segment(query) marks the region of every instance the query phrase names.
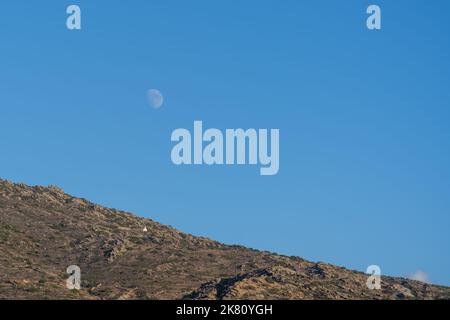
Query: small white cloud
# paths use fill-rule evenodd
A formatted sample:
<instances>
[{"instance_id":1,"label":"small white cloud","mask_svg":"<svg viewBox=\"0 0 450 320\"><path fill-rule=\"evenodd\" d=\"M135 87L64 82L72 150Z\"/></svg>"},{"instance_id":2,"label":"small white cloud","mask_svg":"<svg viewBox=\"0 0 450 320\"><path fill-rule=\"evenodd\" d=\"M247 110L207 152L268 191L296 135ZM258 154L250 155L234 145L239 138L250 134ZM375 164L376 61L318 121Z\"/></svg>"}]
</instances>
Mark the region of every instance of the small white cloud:
<instances>
[{"instance_id":1,"label":"small white cloud","mask_svg":"<svg viewBox=\"0 0 450 320\"><path fill-rule=\"evenodd\" d=\"M421 270L419 270L415 272L408 277L409 279L419 281L426 283L430 283L429 277L427 273Z\"/></svg>"}]
</instances>

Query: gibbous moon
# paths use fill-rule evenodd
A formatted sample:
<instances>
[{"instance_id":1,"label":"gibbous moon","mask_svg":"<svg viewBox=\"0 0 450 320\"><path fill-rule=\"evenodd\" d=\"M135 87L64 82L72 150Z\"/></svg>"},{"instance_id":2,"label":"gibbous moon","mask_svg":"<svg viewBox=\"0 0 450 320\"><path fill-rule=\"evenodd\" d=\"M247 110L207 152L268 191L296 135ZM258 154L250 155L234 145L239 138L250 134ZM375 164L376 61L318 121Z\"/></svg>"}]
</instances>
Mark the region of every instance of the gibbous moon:
<instances>
[{"instance_id":1,"label":"gibbous moon","mask_svg":"<svg viewBox=\"0 0 450 320\"><path fill-rule=\"evenodd\" d=\"M147 91L148 99L148 100L151 106L156 109L160 108L162 106L163 102L164 99L162 94L159 90L155 89L151 89Z\"/></svg>"}]
</instances>

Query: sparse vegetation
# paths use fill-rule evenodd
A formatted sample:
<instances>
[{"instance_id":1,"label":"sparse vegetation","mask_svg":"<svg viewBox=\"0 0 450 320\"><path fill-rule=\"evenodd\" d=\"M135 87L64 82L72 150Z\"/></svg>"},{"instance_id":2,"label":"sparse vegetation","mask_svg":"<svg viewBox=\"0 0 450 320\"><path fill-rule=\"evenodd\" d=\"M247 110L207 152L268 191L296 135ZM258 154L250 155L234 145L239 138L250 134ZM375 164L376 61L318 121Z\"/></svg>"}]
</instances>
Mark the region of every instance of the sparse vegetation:
<instances>
[{"instance_id":1,"label":"sparse vegetation","mask_svg":"<svg viewBox=\"0 0 450 320\"><path fill-rule=\"evenodd\" d=\"M153 221L115 210L102 207L66 194L57 187L29 187L23 184L13 184L0 179L0 250L2 254L0 266L0 299L117 299L179 299L183 297L193 299L253 299L257 298L278 299L450 299L450 288L434 286L415 281L383 277L383 290L368 290L365 285L366 276L361 273L326 264L309 262L296 257L288 257L238 246L227 246L211 240L182 233ZM70 290L66 289L66 280L69 276L65 271L69 265L78 265L81 269L82 290ZM146 226L148 232L143 232L142 226Z\"/></svg>"}]
</instances>

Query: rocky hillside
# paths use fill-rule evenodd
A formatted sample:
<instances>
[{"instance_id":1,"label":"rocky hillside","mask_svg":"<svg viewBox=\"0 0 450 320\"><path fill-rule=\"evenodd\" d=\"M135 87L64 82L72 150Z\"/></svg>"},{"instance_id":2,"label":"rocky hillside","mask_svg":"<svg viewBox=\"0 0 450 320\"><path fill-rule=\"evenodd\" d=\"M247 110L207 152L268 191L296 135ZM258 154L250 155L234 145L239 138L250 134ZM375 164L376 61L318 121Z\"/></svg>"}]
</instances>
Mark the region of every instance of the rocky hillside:
<instances>
[{"instance_id":1,"label":"rocky hillside","mask_svg":"<svg viewBox=\"0 0 450 320\"><path fill-rule=\"evenodd\" d=\"M229 246L207 239L186 234L148 219L140 218L132 214L103 207L67 194L57 187L32 187L0 180L0 299L234 299L450 299L450 288L430 285L400 278L383 277L381 290L369 290L366 286L367 275L324 263L310 262L297 257L290 257L254 250L239 246ZM66 288L66 268L70 265L78 265L81 269L82 285L81 290L70 290Z\"/></svg>"}]
</instances>

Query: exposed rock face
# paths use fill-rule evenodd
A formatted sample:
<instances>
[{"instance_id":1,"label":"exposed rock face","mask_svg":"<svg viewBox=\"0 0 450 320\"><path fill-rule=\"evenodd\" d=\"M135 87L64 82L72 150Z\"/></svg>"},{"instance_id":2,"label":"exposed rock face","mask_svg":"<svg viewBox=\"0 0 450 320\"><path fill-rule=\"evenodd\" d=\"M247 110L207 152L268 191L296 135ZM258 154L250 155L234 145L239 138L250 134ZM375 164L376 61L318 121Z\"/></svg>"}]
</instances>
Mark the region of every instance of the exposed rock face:
<instances>
[{"instance_id":1,"label":"exposed rock face","mask_svg":"<svg viewBox=\"0 0 450 320\"><path fill-rule=\"evenodd\" d=\"M120 257L126 250L126 240L120 239L113 239L106 242L103 247L104 249L104 256L109 262L113 262L116 258Z\"/></svg>"},{"instance_id":2,"label":"exposed rock face","mask_svg":"<svg viewBox=\"0 0 450 320\"><path fill-rule=\"evenodd\" d=\"M278 265L273 267L260 269L234 277L208 282L184 298L189 299L201 300L218 299L225 300L248 299L285 299L290 300L307 299L311 300L316 299L420 299L438 298L449 299L448 288L433 288L434 293L430 295L430 287L420 282L413 282L404 279L386 278L382 283L382 290L370 290L362 288L367 278L366 276L349 270L341 269L336 272L332 272L328 278L317 272L311 279L310 267L306 267L304 273L292 268ZM329 265L330 270L337 267ZM311 268L317 269L317 265Z\"/></svg>"},{"instance_id":3,"label":"exposed rock face","mask_svg":"<svg viewBox=\"0 0 450 320\"><path fill-rule=\"evenodd\" d=\"M0 299L182 299L414 299L450 299L450 288L436 286L399 278L383 277L382 290L369 290L366 286L367 275L324 263L312 263L297 257L289 257L253 250L240 246L228 246L211 240L182 233L170 227L120 211L103 207L69 195L57 187L32 187L0 180ZM81 269L82 290L72 292L66 288L66 268L70 265L78 265ZM147 232L142 231L145 224Z\"/></svg>"}]
</instances>

